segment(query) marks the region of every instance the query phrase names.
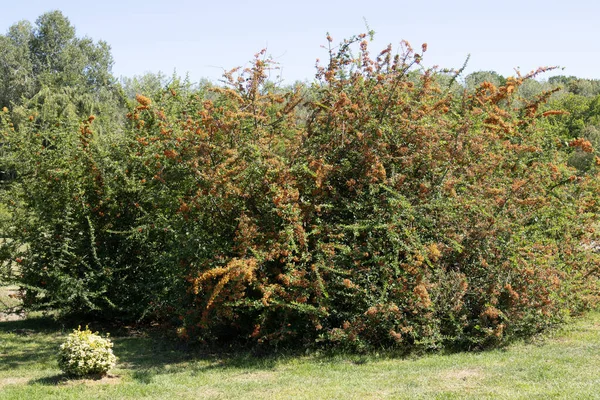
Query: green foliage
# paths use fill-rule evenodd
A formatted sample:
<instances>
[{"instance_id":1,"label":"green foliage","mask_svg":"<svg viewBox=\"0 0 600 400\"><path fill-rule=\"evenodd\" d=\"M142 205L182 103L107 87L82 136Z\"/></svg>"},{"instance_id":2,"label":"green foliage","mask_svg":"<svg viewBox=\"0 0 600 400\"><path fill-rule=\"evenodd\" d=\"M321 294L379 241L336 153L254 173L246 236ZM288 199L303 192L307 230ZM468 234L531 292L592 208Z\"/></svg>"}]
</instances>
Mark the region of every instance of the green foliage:
<instances>
[{"instance_id":1,"label":"green foliage","mask_svg":"<svg viewBox=\"0 0 600 400\"><path fill-rule=\"evenodd\" d=\"M0 138L10 150L1 161L18 173L10 192L5 264L16 260L24 306L131 319L155 318L185 338L208 342L233 340L265 345L322 343L358 350L383 347L402 349L454 347L477 348L501 344L517 336L534 334L561 320L563 316L592 305L598 293L598 255L592 251L598 210L598 164L595 158L573 169L573 154L594 152L590 140L564 132L560 112L543 108L553 92L523 95L519 89L539 73L507 78L498 86L487 80L465 93L448 90L447 74L420 66L427 45L416 51L404 41L402 53L393 55L390 46L372 58L365 35L358 35L329 48L329 64L319 67L313 86L279 87L267 79L272 63L261 51L248 69L225 73L225 85L192 90L187 83L175 81L155 93L138 94L124 122L110 113L107 118L81 117L86 108L62 113L64 93L38 93L25 114L2 112ZM47 107L54 107L42 119L37 116Z\"/></svg>"},{"instance_id":2,"label":"green foliage","mask_svg":"<svg viewBox=\"0 0 600 400\"><path fill-rule=\"evenodd\" d=\"M490 82L496 86L500 86L506 84L506 78L499 74L493 71L478 71L470 74L466 76L464 80L467 90L473 90L480 86L483 82Z\"/></svg>"},{"instance_id":3,"label":"green foliage","mask_svg":"<svg viewBox=\"0 0 600 400\"><path fill-rule=\"evenodd\" d=\"M548 83L555 85L560 85L569 93L586 97L594 97L600 95L600 80L594 79L584 79L573 76L568 76L561 75L548 78Z\"/></svg>"},{"instance_id":4,"label":"green foliage","mask_svg":"<svg viewBox=\"0 0 600 400\"><path fill-rule=\"evenodd\" d=\"M56 129L56 125L68 121L84 119L91 115L97 116L96 131L103 133L109 129L116 129L125 108L125 99L111 72L113 62L109 47L104 41L95 42L88 38L80 38L76 36L75 29L60 11L51 11L40 16L33 25L24 20L10 27L6 35L0 35L0 108L10 111L12 128L18 131L22 125L33 122L38 132L49 132ZM0 160L0 188L10 184L15 177L15 171ZM0 140L0 153L9 153L13 149ZM44 146L50 146L49 138L45 138Z\"/></svg>"},{"instance_id":5,"label":"green foliage","mask_svg":"<svg viewBox=\"0 0 600 400\"><path fill-rule=\"evenodd\" d=\"M561 139L567 144L575 140L584 140L590 143L591 147L590 151L584 151L580 148L576 148L571 153L569 157L569 164L581 171L586 171L593 167L596 159L600 154L600 138L599 134L600 126L600 96L590 97L570 93L551 99L548 105L547 109L556 109L564 111L564 113L553 115L546 122L546 130Z\"/></svg>"},{"instance_id":6,"label":"green foliage","mask_svg":"<svg viewBox=\"0 0 600 400\"><path fill-rule=\"evenodd\" d=\"M65 374L78 377L100 375L105 375L109 370L115 366L116 360L112 350L113 344L108 338L102 338L96 333L92 333L87 326L83 332L80 327L68 336L64 343L60 345L58 356L58 363L60 368Z\"/></svg>"},{"instance_id":7,"label":"green foliage","mask_svg":"<svg viewBox=\"0 0 600 400\"><path fill-rule=\"evenodd\" d=\"M26 307L42 309L57 309L65 313L88 313L94 311L107 317L123 316L129 318L140 317L147 308L150 299L160 298L160 293L172 286L164 280L172 278L172 274L164 271L167 266L153 263L146 264L147 259L161 252L160 238L146 242L143 229L137 226L143 211L133 206L138 199L139 183L129 180L128 163L128 139L122 135L106 133L100 136L94 133L93 116L83 123L67 119L50 129L39 131L34 120L24 124L17 131L5 124L8 134L3 138L13 147L7 162L19 173L11 188L12 201L8 205L12 212L12 219L6 223L7 235L15 240L4 244L12 249L13 261L18 257L19 269L18 282L24 287L23 300Z\"/></svg>"},{"instance_id":8,"label":"green foliage","mask_svg":"<svg viewBox=\"0 0 600 400\"><path fill-rule=\"evenodd\" d=\"M30 99L43 88L56 88L71 87L77 94L92 93L101 97L110 90L115 81L110 72L113 62L109 46L103 41L95 43L90 39L76 37L74 28L66 17L59 11L53 11L44 14L37 19L34 27L25 21L12 25L5 36L0 36L0 85L3 89L0 95L0 106L11 107L22 104L24 100Z\"/></svg>"},{"instance_id":9,"label":"green foliage","mask_svg":"<svg viewBox=\"0 0 600 400\"><path fill-rule=\"evenodd\" d=\"M147 94L156 94L162 91L167 87L177 87L180 95L201 94L212 84L207 80L203 80L199 83L195 84L190 81L189 77L182 78L174 74L169 77L160 72L158 73L146 73L140 76L135 76L131 78L125 77L121 78L121 84L124 95L130 100L134 100L137 95L142 93Z\"/></svg>"}]
</instances>

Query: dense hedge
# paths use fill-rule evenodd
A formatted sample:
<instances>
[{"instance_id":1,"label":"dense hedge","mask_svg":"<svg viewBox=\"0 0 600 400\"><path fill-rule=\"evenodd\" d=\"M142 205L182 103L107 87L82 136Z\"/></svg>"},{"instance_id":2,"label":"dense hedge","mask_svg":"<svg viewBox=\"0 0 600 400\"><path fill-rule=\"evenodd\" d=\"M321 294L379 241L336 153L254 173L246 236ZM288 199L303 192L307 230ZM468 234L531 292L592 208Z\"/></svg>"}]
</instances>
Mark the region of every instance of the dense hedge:
<instances>
[{"instance_id":1,"label":"dense hedge","mask_svg":"<svg viewBox=\"0 0 600 400\"><path fill-rule=\"evenodd\" d=\"M541 109L551 92L529 102L517 97L517 87L536 74L508 78L502 87L484 81L472 94L453 90L453 73L419 67L426 45L417 53L405 42L402 54L393 55L390 46L372 58L364 34L331 49L328 65L318 67L317 80L310 86L280 87L267 80L270 61L260 52L249 69L225 74L227 84L204 94L180 94L175 86L156 94L138 95L125 125L102 127L103 135L97 135L93 116L82 123L56 120L53 128L40 131L36 114L16 129L10 125L8 113L2 114L2 139L11 150L9 160L19 175L11 191L13 209L7 246L19 264L17 276L27 308L57 308L66 313L93 313L112 318L156 318L175 328L181 337L204 341L237 340L271 344L323 342L358 349L381 346L407 348L482 347L543 330L566 315L592 305L597 288L598 256L590 250L598 211L598 161L584 173L566 164L572 153L594 151L584 138L567 142L548 133L544 119L560 112Z\"/></svg>"}]
</instances>

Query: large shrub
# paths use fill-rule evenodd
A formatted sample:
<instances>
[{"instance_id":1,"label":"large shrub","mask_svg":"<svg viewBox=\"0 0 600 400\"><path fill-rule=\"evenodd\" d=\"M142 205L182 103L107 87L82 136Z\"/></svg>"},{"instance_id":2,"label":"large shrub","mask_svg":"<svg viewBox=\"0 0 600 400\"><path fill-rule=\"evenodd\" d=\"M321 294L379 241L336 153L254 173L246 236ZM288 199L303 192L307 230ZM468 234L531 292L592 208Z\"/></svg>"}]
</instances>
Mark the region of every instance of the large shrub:
<instances>
[{"instance_id":1,"label":"large shrub","mask_svg":"<svg viewBox=\"0 0 600 400\"><path fill-rule=\"evenodd\" d=\"M4 113L3 137L16 149L12 163L20 175L15 186L11 245L20 252L20 281L27 306L59 307L68 312L89 312L133 318L152 317L171 323L182 336L208 341L231 339L269 344L326 342L358 349L377 346L437 348L443 346L482 347L544 329L566 314L590 305L597 290L597 255L589 251L597 213L598 167L596 162L583 172L566 163L574 151L590 152L591 144L582 138L565 142L545 129L543 119L558 112L541 109L550 92L528 101L517 97L518 87L536 74L508 78L501 87L484 81L475 91L460 95L453 85L453 73L419 67L427 45L417 53L405 42L402 54L393 55L390 46L372 58L364 34L330 49L328 65L318 67L317 79L311 87L280 88L267 80L270 61L259 52L250 68L225 74L227 85L211 88L208 94L180 93L175 86L150 96L138 95L121 133L96 135L92 117L77 126L72 120L40 133L33 123L12 131Z\"/></svg>"},{"instance_id":2,"label":"large shrub","mask_svg":"<svg viewBox=\"0 0 600 400\"><path fill-rule=\"evenodd\" d=\"M13 219L4 223L6 236L13 239L4 243L4 247L10 247L12 258L4 264L16 261L18 268L15 282L23 287L22 295L24 306L33 309L53 309L65 314L95 314L106 317L139 318L148 310L149 301L161 298L162 293L173 287L174 267L159 260L168 250L159 233L148 239L140 222L145 210L136 207L142 183L130 178L130 165L134 156L130 151L131 139L112 127L116 132L105 126L105 134L97 135L94 115L81 123L70 116L57 120L53 128L40 129L35 114L15 130L5 112L3 118L5 140L10 149L5 160L19 173L11 186L8 204Z\"/></svg>"},{"instance_id":3,"label":"large shrub","mask_svg":"<svg viewBox=\"0 0 600 400\"><path fill-rule=\"evenodd\" d=\"M558 319L562 313L579 307L596 258L581 247L594 229L596 172L584 176L564 163L570 150L538 127L538 120L555 113L538 111L550 93L515 108L515 91L521 83L535 75L511 78L500 88L485 81L474 94L455 98L449 88L438 86L435 70L417 69L422 56L407 45L403 54L392 56L390 47L371 59L364 39L356 38L361 50L356 59L350 51L351 40L331 52L328 66L320 68L306 125L284 125L294 117L283 112L292 100L282 99L280 109L272 110L274 101L252 85L260 85L258 62L244 86L229 92L238 112L215 127L190 113L187 122L207 131L232 137L231 144L219 147L230 152L210 168L223 176L199 196L191 192L180 200L187 220L211 212L210 220L222 220L221 212L238 223L216 231L218 238L228 231L227 250L213 251L213 259L192 259L190 280L195 298L183 315L187 330L205 337L235 326L239 335L272 342L300 337L339 341L355 346L480 346L499 343L515 335L535 333ZM586 151L586 141L572 141L569 147ZM195 208L198 197L209 204ZM245 136L246 143L235 142Z\"/></svg>"}]
</instances>

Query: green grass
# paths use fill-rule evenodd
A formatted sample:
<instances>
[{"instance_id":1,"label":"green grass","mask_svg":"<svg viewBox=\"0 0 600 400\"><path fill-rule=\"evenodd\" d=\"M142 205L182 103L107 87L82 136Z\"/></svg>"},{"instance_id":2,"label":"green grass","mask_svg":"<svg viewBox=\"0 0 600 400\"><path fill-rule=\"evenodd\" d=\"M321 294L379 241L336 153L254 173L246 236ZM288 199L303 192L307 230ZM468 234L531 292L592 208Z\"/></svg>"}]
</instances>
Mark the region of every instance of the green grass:
<instances>
[{"instance_id":1,"label":"green grass","mask_svg":"<svg viewBox=\"0 0 600 400\"><path fill-rule=\"evenodd\" d=\"M515 344L506 348L487 352L425 355L421 357L391 358L376 356L326 356L320 355L255 358L248 354L232 356L204 356L187 351L180 345L151 337L117 336L113 338L119 362L111 377L100 380L69 380L60 373L55 360L55 351L69 330L51 320L40 318L0 322L0 399L79 399L83 398L106 399L140 398L149 399L189 399L208 398L275 399L282 398L353 399L405 398L476 399L486 398L513 399L600 399L600 313L591 313L550 336L533 342Z\"/></svg>"}]
</instances>

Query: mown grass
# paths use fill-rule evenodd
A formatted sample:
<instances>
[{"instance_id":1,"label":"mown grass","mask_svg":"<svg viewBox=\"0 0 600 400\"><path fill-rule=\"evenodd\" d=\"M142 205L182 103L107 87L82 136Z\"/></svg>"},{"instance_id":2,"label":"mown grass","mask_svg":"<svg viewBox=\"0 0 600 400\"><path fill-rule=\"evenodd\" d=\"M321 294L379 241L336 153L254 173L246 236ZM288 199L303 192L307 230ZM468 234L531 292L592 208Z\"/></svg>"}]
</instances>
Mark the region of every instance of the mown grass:
<instances>
[{"instance_id":1,"label":"mown grass","mask_svg":"<svg viewBox=\"0 0 600 400\"><path fill-rule=\"evenodd\" d=\"M49 319L39 318L0 322L0 399L7 399L122 399L133 398L156 399L196 399L200 398L281 399L285 398L316 399L376 399L381 398L432 399L526 398L531 399L600 399L600 313L591 313L550 336L527 343L518 343L503 349L474 353L438 354L404 358L391 358L374 354L369 356L347 355L326 356L322 355L253 357L249 354L211 356L194 353L178 344L152 337L130 336L117 336L113 338L119 362L109 377L101 380L70 380L62 375L55 360L55 351L70 329Z\"/></svg>"}]
</instances>

